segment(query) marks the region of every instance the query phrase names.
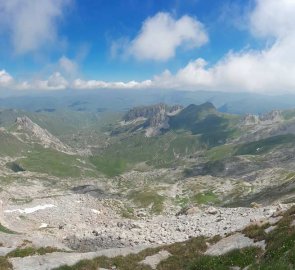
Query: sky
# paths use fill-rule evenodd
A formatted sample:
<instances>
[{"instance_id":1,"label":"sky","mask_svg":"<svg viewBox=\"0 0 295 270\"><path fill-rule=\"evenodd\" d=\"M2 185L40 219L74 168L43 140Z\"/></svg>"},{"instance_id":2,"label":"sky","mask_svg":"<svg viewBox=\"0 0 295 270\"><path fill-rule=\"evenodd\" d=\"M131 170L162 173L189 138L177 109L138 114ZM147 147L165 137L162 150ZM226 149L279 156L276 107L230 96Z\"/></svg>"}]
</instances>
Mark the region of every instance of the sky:
<instances>
[{"instance_id":1,"label":"sky","mask_svg":"<svg viewBox=\"0 0 295 270\"><path fill-rule=\"evenodd\" d=\"M198 91L246 92L271 94L276 93L295 93L295 0L157 0L0 0L0 90L8 92L55 91L67 89L90 90L98 91L102 89L136 89L140 90L157 89Z\"/></svg>"}]
</instances>

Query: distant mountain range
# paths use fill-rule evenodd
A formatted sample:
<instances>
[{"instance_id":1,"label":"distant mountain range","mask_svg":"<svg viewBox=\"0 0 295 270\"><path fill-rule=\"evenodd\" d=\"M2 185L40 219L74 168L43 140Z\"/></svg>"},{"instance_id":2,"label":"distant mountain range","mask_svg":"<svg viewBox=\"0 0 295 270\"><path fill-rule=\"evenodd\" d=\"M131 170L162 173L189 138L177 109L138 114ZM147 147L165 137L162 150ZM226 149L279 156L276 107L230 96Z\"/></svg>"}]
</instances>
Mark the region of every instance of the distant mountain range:
<instances>
[{"instance_id":1,"label":"distant mountain range","mask_svg":"<svg viewBox=\"0 0 295 270\"><path fill-rule=\"evenodd\" d=\"M295 95L277 95L277 96L246 93L231 93L200 91L178 91L156 90L140 91L142 90L126 90L122 91L114 90L84 91L69 91L54 93L40 93L27 96L18 96L4 97L0 99L0 108L7 108L22 109L27 111L40 112L53 112L57 110L84 111L84 112L125 111L133 107L145 105L150 105L158 103L172 104L186 106L190 104L201 104L207 102L211 102L219 111L238 114L252 113L257 114L264 113L273 110L278 109L282 110L286 109L295 108Z\"/></svg>"}]
</instances>

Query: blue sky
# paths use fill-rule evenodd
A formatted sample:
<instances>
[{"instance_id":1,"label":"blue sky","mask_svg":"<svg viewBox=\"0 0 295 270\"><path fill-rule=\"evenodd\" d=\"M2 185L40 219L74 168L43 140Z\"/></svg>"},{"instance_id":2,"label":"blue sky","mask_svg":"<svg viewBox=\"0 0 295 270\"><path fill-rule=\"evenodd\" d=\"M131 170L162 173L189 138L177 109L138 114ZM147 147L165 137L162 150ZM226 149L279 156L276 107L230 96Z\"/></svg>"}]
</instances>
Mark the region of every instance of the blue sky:
<instances>
[{"instance_id":1,"label":"blue sky","mask_svg":"<svg viewBox=\"0 0 295 270\"><path fill-rule=\"evenodd\" d=\"M291 14L295 9L295 1L289 0L278 1L274 0L138 0L41 0L0 0L0 86L13 89L27 89L38 88L48 90L71 88L88 89L113 88L162 88L190 90L250 91L255 92L293 91L295 83L290 77L285 79L286 85L279 83L279 77L274 82L271 78L283 73L288 63L287 71L294 68L286 59L285 55L293 44L295 20ZM273 27L267 25L271 20ZM283 29L291 30L285 33Z\"/></svg>"},{"instance_id":2,"label":"blue sky","mask_svg":"<svg viewBox=\"0 0 295 270\"><path fill-rule=\"evenodd\" d=\"M214 62L230 49L239 50L250 41L246 31L240 31L228 17L232 16L228 6L238 7L238 1L242 12L247 5L247 1L231 0L224 1L208 0L177 0L173 1L161 0L76 0L64 12L63 18L58 20L58 34L65 44L57 46L43 52L39 51L15 56L12 50L2 49L10 43L7 31L1 38L1 61L11 73L20 75L29 72L35 73L51 62L56 62L64 55L71 59L76 58L83 51L83 59L81 59L81 73L87 78L92 78L104 80L138 80L147 79L166 68L176 70L186 64L189 60L198 56L206 57L210 62ZM159 12L167 12L176 18L186 15L192 16L203 22L210 36L211 42L202 48L184 51L180 49L175 58L160 62L150 61L144 62L131 59L112 58L111 49L112 42L124 38L132 38L137 35L144 21L149 17L155 16Z\"/></svg>"}]
</instances>

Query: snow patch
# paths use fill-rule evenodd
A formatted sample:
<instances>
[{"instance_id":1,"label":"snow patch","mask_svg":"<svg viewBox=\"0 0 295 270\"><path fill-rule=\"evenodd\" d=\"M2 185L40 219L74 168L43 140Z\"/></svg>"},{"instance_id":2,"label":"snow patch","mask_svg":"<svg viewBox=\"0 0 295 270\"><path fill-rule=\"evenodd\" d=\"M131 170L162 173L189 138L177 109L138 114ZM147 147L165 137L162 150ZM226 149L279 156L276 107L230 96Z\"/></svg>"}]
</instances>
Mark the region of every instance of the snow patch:
<instances>
[{"instance_id":1,"label":"snow patch","mask_svg":"<svg viewBox=\"0 0 295 270\"><path fill-rule=\"evenodd\" d=\"M10 213L19 212L21 214L28 214L33 213L40 210L44 210L44 209L56 207L56 206L51 204L48 204L44 205L39 205L31 208L19 209L9 210L5 210L4 213Z\"/></svg>"},{"instance_id":2,"label":"snow patch","mask_svg":"<svg viewBox=\"0 0 295 270\"><path fill-rule=\"evenodd\" d=\"M101 212L100 211L95 209L91 209L92 212L96 214L100 214Z\"/></svg>"}]
</instances>

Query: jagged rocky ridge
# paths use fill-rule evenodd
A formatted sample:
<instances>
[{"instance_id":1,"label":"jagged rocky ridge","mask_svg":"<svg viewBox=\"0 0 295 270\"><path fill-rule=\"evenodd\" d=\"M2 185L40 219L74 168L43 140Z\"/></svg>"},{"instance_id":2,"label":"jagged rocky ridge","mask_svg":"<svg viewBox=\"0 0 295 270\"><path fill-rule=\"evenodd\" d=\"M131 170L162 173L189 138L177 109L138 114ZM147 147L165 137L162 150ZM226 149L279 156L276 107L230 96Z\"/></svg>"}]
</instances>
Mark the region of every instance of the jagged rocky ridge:
<instances>
[{"instance_id":1,"label":"jagged rocky ridge","mask_svg":"<svg viewBox=\"0 0 295 270\"><path fill-rule=\"evenodd\" d=\"M155 105L138 107L134 108L127 112L123 118L124 124L134 123L138 122L142 122L138 128L144 128L147 137L149 137L161 134L161 130L165 130L169 129L169 117L178 113L184 108L179 105L169 106L165 104L161 103Z\"/></svg>"},{"instance_id":2,"label":"jagged rocky ridge","mask_svg":"<svg viewBox=\"0 0 295 270\"><path fill-rule=\"evenodd\" d=\"M26 135L26 139L31 140L35 140L46 148L52 148L58 151L73 154L73 152L70 148L70 147L65 144L58 139L58 138L54 136L47 130L42 128L31 120L31 119L26 116L22 116L24 117L17 117L16 121L15 122L16 128L16 132L24 132Z\"/></svg>"}]
</instances>

